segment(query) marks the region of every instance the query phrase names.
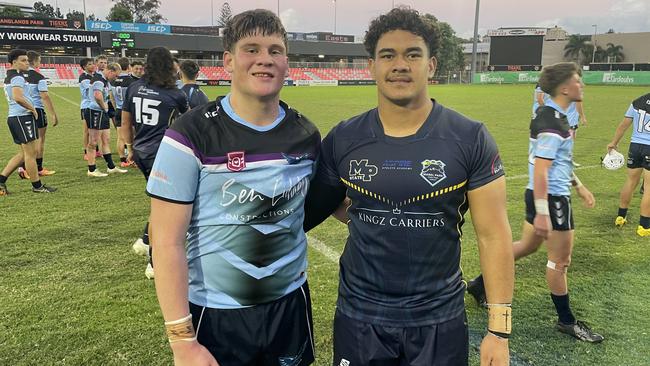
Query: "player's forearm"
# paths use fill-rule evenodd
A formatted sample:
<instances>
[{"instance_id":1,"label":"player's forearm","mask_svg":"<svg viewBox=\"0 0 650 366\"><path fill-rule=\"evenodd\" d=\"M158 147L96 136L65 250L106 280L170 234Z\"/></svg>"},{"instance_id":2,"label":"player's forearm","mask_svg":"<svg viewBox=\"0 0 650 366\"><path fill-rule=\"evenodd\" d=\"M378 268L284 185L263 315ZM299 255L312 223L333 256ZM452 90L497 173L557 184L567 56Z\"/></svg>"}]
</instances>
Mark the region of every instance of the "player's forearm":
<instances>
[{"instance_id":1,"label":"player's forearm","mask_svg":"<svg viewBox=\"0 0 650 366\"><path fill-rule=\"evenodd\" d=\"M127 144L130 152L131 146L133 142L132 116L129 112L122 110L121 115L122 126L121 131L123 141Z\"/></svg>"},{"instance_id":2,"label":"player's forearm","mask_svg":"<svg viewBox=\"0 0 650 366\"><path fill-rule=\"evenodd\" d=\"M103 95L100 94L102 93L95 92L93 95L94 99L96 103L102 110L106 111L109 109L104 101Z\"/></svg>"},{"instance_id":3,"label":"player's forearm","mask_svg":"<svg viewBox=\"0 0 650 366\"><path fill-rule=\"evenodd\" d=\"M14 101L21 106L26 109L30 111L35 111L35 109L33 105L25 98L23 94L18 94L17 92L14 96Z\"/></svg>"},{"instance_id":4,"label":"player's forearm","mask_svg":"<svg viewBox=\"0 0 650 366\"><path fill-rule=\"evenodd\" d=\"M510 304L512 301L514 285L514 259L510 227L506 220L505 224L496 224L494 229L495 235L490 238L479 238L479 243L481 270L483 275L486 292L486 296L488 304Z\"/></svg>"},{"instance_id":5,"label":"player's forearm","mask_svg":"<svg viewBox=\"0 0 650 366\"><path fill-rule=\"evenodd\" d=\"M615 132L615 133L614 137L612 141L613 145L618 145L618 144L631 124L631 119L626 118L619 124Z\"/></svg>"},{"instance_id":6,"label":"player's forearm","mask_svg":"<svg viewBox=\"0 0 650 366\"><path fill-rule=\"evenodd\" d=\"M41 93L40 93L42 101L48 112L52 115L57 115L50 97L48 93L44 92L43 92Z\"/></svg>"},{"instance_id":7,"label":"player's forearm","mask_svg":"<svg viewBox=\"0 0 650 366\"><path fill-rule=\"evenodd\" d=\"M536 158L536 161L534 169L533 184L533 193L534 199L542 199L546 200L548 196L548 168L542 163L539 162L544 159Z\"/></svg>"}]
</instances>

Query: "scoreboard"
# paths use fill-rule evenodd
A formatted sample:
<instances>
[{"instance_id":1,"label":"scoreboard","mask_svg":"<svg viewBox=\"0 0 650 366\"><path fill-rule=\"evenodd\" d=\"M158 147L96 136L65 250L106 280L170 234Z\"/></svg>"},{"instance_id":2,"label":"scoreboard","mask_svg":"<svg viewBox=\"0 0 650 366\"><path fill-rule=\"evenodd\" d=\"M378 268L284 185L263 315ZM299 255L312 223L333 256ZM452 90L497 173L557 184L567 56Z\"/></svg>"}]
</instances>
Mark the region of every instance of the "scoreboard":
<instances>
[{"instance_id":1,"label":"scoreboard","mask_svg":"<svg viewBox=\"0 0 650 366\"><path fill-rule=\"evenodd\" d=\"M134 37L131 33L125 32L116 32L111 34L111 40L113 48L135 48L135 44Z\"/></svg>"}]
</instances>

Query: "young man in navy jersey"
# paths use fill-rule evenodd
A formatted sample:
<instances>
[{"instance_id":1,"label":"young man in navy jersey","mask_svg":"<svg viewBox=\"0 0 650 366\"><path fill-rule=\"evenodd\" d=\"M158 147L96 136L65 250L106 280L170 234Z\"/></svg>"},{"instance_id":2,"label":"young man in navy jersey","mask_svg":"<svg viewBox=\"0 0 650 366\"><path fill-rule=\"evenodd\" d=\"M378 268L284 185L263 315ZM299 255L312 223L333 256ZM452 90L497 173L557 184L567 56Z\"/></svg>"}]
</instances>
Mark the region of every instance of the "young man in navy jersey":
<instances>
[{"instance_id":1,"label":"young man in navy jersey","mask_svg":"<svg viewBox=\"0 0 650 366\"><path fill-rule=\"evenodd\" d=\"M200 88L196 81L200 69L196 62L189 60L185 60L179 66L181 78L183 85L181 89L187 95L190 108L194 108L209 102L208 98Z\"/></svg>"},{"instance_id":2,"label":"young man in navy jersey","mask_svg":"<svg viewBox=\"0 0 650 366\"><path fill-rule=\"evenodd\" d=\"M469 208L477 235L482 270L486 273L490 310L487 333L481 345L481 365L507 365L509 360L508 351L514 271L510 228L506 212L506 189L504 173L496 144L483 124L473 121L429 98L427 87L437 65L438 30L421 18L417 11L400 6L372 21L364 41L368 54L370 71L377 83L378 107L341 123L332 129L322 143L318 171L307 197L305 230L309 230L331 214L347 196L351 202L347 210L349 235L340 262L339 294L334 322L334 365L468 365L468 331L464 305L465 285L460 267L463 216Z\"/></svg>"},{"instance_id":3,"label":"young man in navy jersey","mask_svg":"<svg viewBox=\"0 0 650 366\"><path fill-rule=\"evenodd\" d=\"M566 62L545 67L542 71L539 82L541 89L550 96L545 105L537 109L530 125L529 164L529 182L525 193L526 215L520 240L513 245L514 258L519 259L537 251L543 242L546 242L548 259L546 271L546 278L558 316L556 328L560 331L587 342L597 343L603 340L602 336L592 331L584 322L576 320L570 308L567 280L567 273L571 260L574 236L573 212L570 195L570 186L573 186L587 208L593 208L595 204L594 196L580 181L573 171L572 156L575 130L571 126L567 117L567 111L571 104L582 100L584 85L581 80L579 67L574 63ZM469 282L468 292L480 303L484 301L484 280L482 275Z\"/></svg>"},{"instance_id":4,"label":"young man in navy jersey","mask_svg":"<svg viewBox=\"0 0 650 366\"><path fill-rule=\"evenodd\" d=\"M615 132L614 138L607 146L608 151L617 148L620 141L629 127L634 125L628 152L627 169L627 179L620 193L620 202L617 216L615 220L615 226L620 227L624 226L627 222L626 216L633 192L643 176L643 182L650 182L650 93L639 97L632 102ZM650 236L650 193L645 195L650 189L643 189L640 211L640 219L637 231L638 236Z\"/></svg>"},{"instance_id":5,"label":"young man in navy jersey","mask_svg":"<svg viewBox=\"0 0 650 366\"><path fill-rule=\"evenodd\" d=\"M187 111L188 107L187 99L184 93L175 86L176 77L171 54L168 49L161 47L156 47L149 50L147 60L147 72L143 77L129 84L122 106L121 117L123 138L129 150L128 161L134 161L148 181L155 157L166 130L178 115ZM132 248L137 254L150 256L149 228L148 221L144 228L143 235L133 244ZM153 267L150 259L145 272L146 277L151 279L154 275Z\"/></svg>"},{"instance_id":6,"label":"young man in navy jersey","mask_svg":"<svg viewBox=\"0 0 650 366\"><path fill-rule=\"evenodd\" d=\"M233 76L229 95L193 109L179 117L167 131L158 151L146 190L152 198L151 223L156 289L176 365L219 365L223 366L272 365L308 365L314 361L310 297L306 280L307 250L306 236L302 229L304 197L309 186L320 141L318 130L308 119L279 100L279 94L288 71L287 36L279 18L269 11L257 9L235 15L224 29L224 67Z\"/></svg>"},{"instance_id":7,"label":"young man in navy jersey","mask_svg":"<svg viewBox=\"0 0 650 366\"><path fill-rule=\"evenodd\" d=\"M130 85L136 81L130 74L130 66L129 59L125 57L118 59L118 64L120 65L122 72L110 84L110 90L111 98L115 106L115 115L113 120L117 133L117 150L120 160L120 167L125 168L131 165L131 163L127 158L125 151L124 133L122 131L121 113L122 109L129 85Z\"/></svg>"},{"instance_id":8,"label":"young man in navy jersey","mask_svg":"<svg viewBox=\"0 0 650 366\"><path fill-rule=\"evenodd\" d=\"M5 93L8 100L8 114L7 123L15 144L20 146L21 151L12 157L0 174L0 197L8 194L6 183L9 176L19 167L24 164L32 186L32 191L36 193L50 193L56 191L56 188L45 186L40 180L37 169L36 158L39 140L38 129L36 122L38 114L29 95L28 73L29 65L27 51L20 49L13 49L7 56L11 67L7 72L4 82Z\"/></svg>"},{"instance_id":9,"label":"young man in navy jersey","mask_svg":"<svg viewBox=\"0 0 650 366\"><path fill-rule=\"evenodd\" d=\"M49 96L46 78L37 70L40 66L41 55L34 51L28 51L27 54L30 65L27 82L30 88L30 96L38 113L36 124L39 130L39 143L36 158L38 173L41 176L47 176L55 174L55 171L47 169L43 167L43 161L46 131L49 121L54 126L58 126L58 118L52 102ZM46 108L49 113L49 115L46 114Z\"/></svg>"}]
</instances>

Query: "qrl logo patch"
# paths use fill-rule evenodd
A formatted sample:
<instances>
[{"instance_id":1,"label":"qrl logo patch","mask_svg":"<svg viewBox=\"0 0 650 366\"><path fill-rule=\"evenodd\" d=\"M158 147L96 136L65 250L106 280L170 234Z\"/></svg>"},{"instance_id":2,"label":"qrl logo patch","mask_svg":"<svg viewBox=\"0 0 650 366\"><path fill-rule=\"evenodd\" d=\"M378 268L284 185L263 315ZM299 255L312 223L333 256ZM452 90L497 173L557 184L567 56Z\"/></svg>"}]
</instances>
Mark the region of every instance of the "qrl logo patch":
<instances>
[{"instance_id":1,"label":"qrl logo patch","mask_svg":"<svg viewBox=\"0 0 650 366\"><path fill-rule=\"evenodd\" d=\"M237 152L229 152L227 155L228 158L227 167L230 171L236 172L241 171L246 167L245 158L245 151L239 151Z\"/></svg>"},{"instance_id":2,"label":"qrl logo patch","mask_svg":"<svg viewBox=\"0 0 650 366\"><path fill-rule=\"evenodd\" d=\"M428 159L421 162L422 166L422 170L420 176L426 181L433 187L442 181L446 178L446 174L444 170L446 164L439 160L428 160Z\"/></svg>"}]
</instances>

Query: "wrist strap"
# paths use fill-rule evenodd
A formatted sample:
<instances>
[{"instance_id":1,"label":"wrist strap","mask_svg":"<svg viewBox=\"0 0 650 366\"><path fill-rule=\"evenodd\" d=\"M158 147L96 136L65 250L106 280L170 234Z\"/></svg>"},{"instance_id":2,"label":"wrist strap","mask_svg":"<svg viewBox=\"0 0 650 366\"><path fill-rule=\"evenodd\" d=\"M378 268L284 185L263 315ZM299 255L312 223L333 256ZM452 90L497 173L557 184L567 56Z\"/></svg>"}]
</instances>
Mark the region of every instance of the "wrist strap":
<instances>
[{"instance_id":1,"label":"wrist strap","mask_svg":"<svg viewBox=\"0 0 650 366\"><path fill-rule=\"evenodd\" d=\"M508 340L510 336L510 334L499 332L493 331L489 329L488 328L488 332L500 339Z\"/></svg>"},{"instance_id":2,"label":"wrist strap","mask_svg":"<svg viewBox=\"0 0 650 366\"><path fill-rule=\"evenodd\" d=\"M538 214L542 215L549 216L550 214L548 206L548 200L546 199L536 199L535 198L534 203L536 214Z\"/></svg>"}]
</instances>

